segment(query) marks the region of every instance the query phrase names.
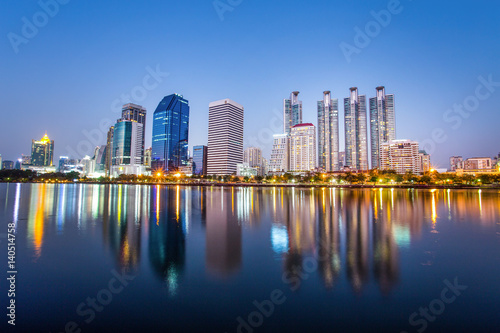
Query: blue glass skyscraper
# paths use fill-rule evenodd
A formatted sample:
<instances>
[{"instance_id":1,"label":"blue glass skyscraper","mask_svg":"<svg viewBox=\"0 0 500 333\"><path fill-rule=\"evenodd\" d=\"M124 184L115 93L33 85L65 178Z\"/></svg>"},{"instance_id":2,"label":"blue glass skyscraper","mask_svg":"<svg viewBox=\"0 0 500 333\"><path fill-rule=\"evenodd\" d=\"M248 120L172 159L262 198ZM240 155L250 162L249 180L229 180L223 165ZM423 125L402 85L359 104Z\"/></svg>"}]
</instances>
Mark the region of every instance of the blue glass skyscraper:
<instances>
[{"instance_id":1,"label":"blue glass skyscraper","mask_svg":"<svg viewBox=\"0 0 500 333\"><path fill-rule=\"evenodd\" d=\"M164 98L159 104L154 113L153 126L152 151L152 167L154 170L161 169L167 171L176 171L180 166L188 164L188 145L189 123L189 116L190 110L188 101L178 94L172 94Z\"/></svg>"}]
</instances>

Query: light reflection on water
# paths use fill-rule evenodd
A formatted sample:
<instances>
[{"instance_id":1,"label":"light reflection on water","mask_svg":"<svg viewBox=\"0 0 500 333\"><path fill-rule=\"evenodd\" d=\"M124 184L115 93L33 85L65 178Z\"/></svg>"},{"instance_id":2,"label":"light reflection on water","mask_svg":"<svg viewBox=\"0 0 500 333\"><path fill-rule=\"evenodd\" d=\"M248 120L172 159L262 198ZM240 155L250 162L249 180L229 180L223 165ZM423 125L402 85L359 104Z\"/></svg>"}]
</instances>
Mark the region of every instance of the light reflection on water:
<instances>
[{"instance_id":1,"label":"light reflection on water","mask_svg":"<svg viewBox=\"0 0 500 333\"><path fill-rule=\"evenodd\" d=\"M264 261L256 276L263 279L275 269L265 259L269 257L280 266L281 273L290 280L303 278L303 268L314 258L322 288L328 292L346 280L352 295L363 295L371 284L375 283L380 295L390 295L402 281L403 253L411 253L413 246L433 234L438 237L451 226L473 225L476 229L490 231L498 237L500 213L500 192L485 190L429 190L395 189L353 190L331 188L256 188L113 185L51 184L0 184L0 195L5 196L5 208L1 214L6 222L15 221L18 238L24 238L34 263L55 253L45 251L51 242L68 237L97 238L119 267L139 272L149 270L154 278L161 282L171 297L182 295L183 281L226 281L239 278L246 266L254 267L254 260ZM433 258L422 260L421 266L433 265ZM89 260L99 260L89 254Z\"/></svg>"}]
</instances>

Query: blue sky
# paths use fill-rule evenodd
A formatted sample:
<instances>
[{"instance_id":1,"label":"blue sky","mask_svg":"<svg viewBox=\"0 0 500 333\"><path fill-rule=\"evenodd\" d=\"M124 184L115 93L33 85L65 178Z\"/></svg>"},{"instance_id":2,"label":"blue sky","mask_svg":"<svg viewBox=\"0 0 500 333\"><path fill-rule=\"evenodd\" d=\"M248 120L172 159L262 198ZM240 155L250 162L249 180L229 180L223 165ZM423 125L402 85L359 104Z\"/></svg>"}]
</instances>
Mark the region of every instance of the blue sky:
<instances>
[{"instance_id":1,"label":"blue sky","mask_svg":"<svg viewBox=\"0 0 500 333\"><path fill-rule=\"evenodd\" d=\"M0 127L0 153L4 159L15 159L30 152L31 139L40 139L46 131L55 142L57 156L83 152L95 143L105 144L100 122L119 118L112 106L124 94L127 101L143 105L148 110L147 145L151 143L152 114L164 95L179 93L189 100L191 108L190 146L207 143L208 103L219 99L230 98L245 106L245 145L261 145L267 158L271 149L270 133L279 131L283 101L293 90L300 90L304 108L303 121L316 123L316 101L321 99L323 90L331 90L334 98L347 98L350 86L357 86L362 94L373 98L376 86L385 85L387 92L396 94L397 138L424 141L432 151L432 160L437 166L447 167L449 155L493 156L500 152L498 125L500 121L500 27L500 4L493 1L463 1L447 2L402 0L387 25L372 31L369 45L360 47L349 63L340 48L341 42L355 46L355 28L374 27L372 12L386 11L392 1L285 1L243 0L220 18L211 0L168 1L90 1L74 0L59 5L58 12L44 22L43 9L37 1L3 0L1 4L1 72L0 93L3 109ZM13 48L12 36L23 38L24 18L41 26L20 44ZM471 110L461 115L446 111L465 101ZM480 88L481 100L475 98L477 87L482 84L479 77L499 83ZM158 69L163 73L158 80L145 80L149 72ZM340 107L340 122L343 123L343 107ZM345 147L341 125L341 148Z\"/></svg>"}]
</instances>

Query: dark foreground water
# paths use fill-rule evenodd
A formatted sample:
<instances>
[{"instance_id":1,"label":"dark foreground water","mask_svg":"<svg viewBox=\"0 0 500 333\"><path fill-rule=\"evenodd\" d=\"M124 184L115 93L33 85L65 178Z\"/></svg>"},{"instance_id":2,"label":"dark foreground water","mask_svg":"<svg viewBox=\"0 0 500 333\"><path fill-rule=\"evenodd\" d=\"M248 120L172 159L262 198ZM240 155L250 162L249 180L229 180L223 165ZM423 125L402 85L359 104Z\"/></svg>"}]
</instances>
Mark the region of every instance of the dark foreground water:
<instances>
[{"instance_id":1,"label":"dark foreground water","mask_svg":"<svg viewBox=\"0 0 500 333\"><path fill-rule=\"evenodd\" d=\"M105 185L0 184L0 259L5 276L7 272L7 223L14 222L16 235L16 327L7 326L8 285L4 277L1 284L2 318L1 331L38 332L279 332L496 332L500 326L500 190L376 190L172 187Z\"/></svg>"}]
</instances>

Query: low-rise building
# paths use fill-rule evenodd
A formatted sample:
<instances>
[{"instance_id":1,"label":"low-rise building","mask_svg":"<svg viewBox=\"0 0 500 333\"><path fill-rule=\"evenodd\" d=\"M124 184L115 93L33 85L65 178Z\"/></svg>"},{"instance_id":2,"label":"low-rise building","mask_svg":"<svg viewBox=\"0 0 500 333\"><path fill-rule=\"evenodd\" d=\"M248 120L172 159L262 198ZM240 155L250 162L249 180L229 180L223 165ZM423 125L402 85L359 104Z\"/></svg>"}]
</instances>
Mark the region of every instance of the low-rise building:
<instances>
[{"instance_id":1,"label":"low-rise building","mask_svg":"<svg viewBox=\"0 0 500 333\"><path fill-rule=\"evenodd\" d=\"M243 163L241 164L237 164L237 171L236 175L240 177L254 177L258 175L258 168L254 167L252 167L247 163Z\"/></svg>"},{"instance_id":2,"label":"low-rise building","mask_svg":"<svg viewBox=\"0 0 500 333\"><path fill-rule=\"evenodd\" d=\"M422 166L424 155L420 156L419 146L419 142L408 140L392 140L381 144L380 151L380 170L394 170L399 174L404 174L409 171L415 174L419 174L422 173Z\"/></svg>"}]
</instances>

